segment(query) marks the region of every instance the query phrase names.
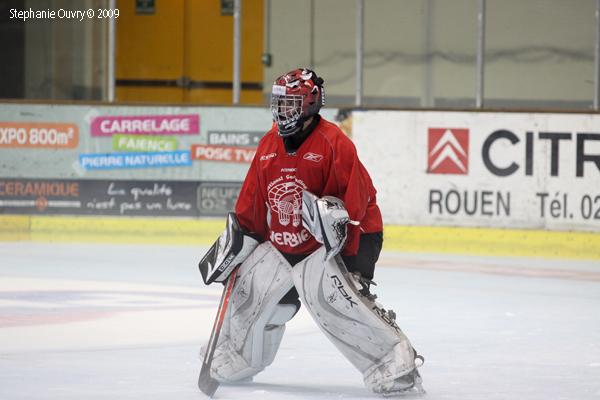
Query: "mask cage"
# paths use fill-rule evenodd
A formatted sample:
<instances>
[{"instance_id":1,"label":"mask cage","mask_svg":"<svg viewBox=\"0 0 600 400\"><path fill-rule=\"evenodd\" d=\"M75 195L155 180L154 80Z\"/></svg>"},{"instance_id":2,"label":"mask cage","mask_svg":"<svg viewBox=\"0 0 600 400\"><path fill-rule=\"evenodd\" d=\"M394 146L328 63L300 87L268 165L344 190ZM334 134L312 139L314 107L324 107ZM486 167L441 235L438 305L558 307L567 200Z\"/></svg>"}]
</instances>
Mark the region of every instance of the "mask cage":
<instances>
[{"instance_id":1,"label":"mask cage","mask_svg":"<svg viewBox=\"0 0 600 400\"><path fill-rule=\"evenodd\" d=\"M271 100L271 111L273 116L273 120L277 123L279 127L287 127L297 121L302 117L303 109L303 96L299 95L272 95Z\"/></svg>"}]
</instances>

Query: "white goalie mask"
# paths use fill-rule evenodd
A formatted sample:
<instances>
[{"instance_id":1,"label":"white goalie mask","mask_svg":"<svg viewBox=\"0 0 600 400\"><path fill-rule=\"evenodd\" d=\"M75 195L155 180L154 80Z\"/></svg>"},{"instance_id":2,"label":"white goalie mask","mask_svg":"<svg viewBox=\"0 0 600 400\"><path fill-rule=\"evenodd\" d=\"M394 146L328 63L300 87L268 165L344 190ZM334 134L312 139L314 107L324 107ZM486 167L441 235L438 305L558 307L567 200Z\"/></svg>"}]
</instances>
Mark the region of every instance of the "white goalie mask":
<instances>
[{"instance_id":1,"label":"white goalie mask","mask_svg":"<svg viewBox=\"0 0 600 400\"><path fill-rule=\"evenodd\" d=\"M347 240L347 223L358 225L358 222L350 220L349 215L342 200L332 196L326 196L319 198L313 194L307 191L303 191L302 198L302 218L303 226L314 236L317 241L325 246L325 261L329 260L342 250Z\"/></svg>"}]
</instances>

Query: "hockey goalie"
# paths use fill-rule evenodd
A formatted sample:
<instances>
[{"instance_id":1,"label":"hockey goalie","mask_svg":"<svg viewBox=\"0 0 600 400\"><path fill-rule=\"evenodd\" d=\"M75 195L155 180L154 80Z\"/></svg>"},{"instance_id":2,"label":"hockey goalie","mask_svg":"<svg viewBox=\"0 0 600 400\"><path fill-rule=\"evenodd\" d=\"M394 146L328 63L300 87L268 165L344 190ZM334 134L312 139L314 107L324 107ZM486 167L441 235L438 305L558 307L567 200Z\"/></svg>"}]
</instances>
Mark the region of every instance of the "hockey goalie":
<instances>
[{"instance_id":1,"label":"hockey goalie","mask_svg":"<svg viewBox=\"0 0 600 400\"><path fill-rule=\"evenodd\" d=\"M204 363L199 382L200 389L212 396L218 384L247 381L273 363L287 324L303 305L326 336L361 373L367 389L387 396L408 393L424 393L418 368L423 361L397 323L395 314L378 303L372 291L374 270L383 242L383 224L371 178L359 159L352 141L334 124L321 117L319 112L324 103L323 79L309 69L297 69L278 78L272 87L271 108L274 124L261 141L242 187L234 212L229 214L225 230L201 261L199 266L205 283L220 282L226 284L210 342L203 347Z\"/></svg>"}]
</instances>

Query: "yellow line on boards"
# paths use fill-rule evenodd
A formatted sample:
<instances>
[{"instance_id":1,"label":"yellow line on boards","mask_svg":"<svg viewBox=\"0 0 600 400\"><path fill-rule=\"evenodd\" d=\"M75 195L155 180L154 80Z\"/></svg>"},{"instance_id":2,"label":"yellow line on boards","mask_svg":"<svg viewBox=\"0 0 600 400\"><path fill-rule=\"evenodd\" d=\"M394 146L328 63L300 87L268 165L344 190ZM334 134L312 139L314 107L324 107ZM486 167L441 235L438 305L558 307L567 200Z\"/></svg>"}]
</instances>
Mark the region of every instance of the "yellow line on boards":
<instances>
[{"instance_id":1,"label":"yellow line on boards","mask_svg":"<svg viewBox=\"0 0 600 400\"><path fill-rule=\"evenodd\" d=\"M30 216L12 215L2 215L0 218L0 241L13 240L30 240Z\"/></svg>"},{"instance_id":2,"label":"yellow line on boards","mask_svg":"<svg viewBox=\"0 0 600 400\"><path fill-rule=\"evenodd\" d=\"M384 235L384 250L427 253L446 253L500 256L516 256L575 259L600 259L600 233L586 232L571 232L536 230L447 227L405 226L385 226ZM176 218L61 216L24 216L2 215L0 219L0 241L26 240L60 242L139 243L196 245L206 246L212 244L225 227L225 218L206 218L200 219Z\"/></svg>"},{"instance_id":3,"label":"yellow line on boards","mask_svg":"<svg viewBox=\"0 0 600 400\"><path fill-rule=\"evenodd\" d=\"M550 258L595 259L600 259L600 233L586 232L573 232L538 230L449 227L392 226L387 226L384 231L384 249L413 252L469 254L500 256L524 256Z\"/></svg>"}]
</instances>

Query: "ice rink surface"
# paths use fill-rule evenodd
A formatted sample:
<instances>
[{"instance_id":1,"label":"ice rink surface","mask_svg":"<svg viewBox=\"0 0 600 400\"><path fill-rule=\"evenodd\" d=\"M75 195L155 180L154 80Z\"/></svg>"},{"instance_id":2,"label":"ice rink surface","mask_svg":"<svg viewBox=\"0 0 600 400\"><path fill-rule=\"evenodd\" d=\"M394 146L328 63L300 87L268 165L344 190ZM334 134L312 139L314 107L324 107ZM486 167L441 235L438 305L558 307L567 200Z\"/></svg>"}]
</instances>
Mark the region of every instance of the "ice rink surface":
<instances>
[{"instance_id":1,"label":"ice rink surface","mask_svg":"<svg viewBox=\"0 0 600 400\"><path fill-rule=\"evenodd\" d=\"M195 386L200 366L197 350L209 336L221 289L221 285L203 286L196 264L206 248L152 246L16 243L0 243L0 400L24 399L85 400L101 399L182 400L206 398ZM579 400L600 399L600 262L586 262L383 253L375 277L377 294L384 307L396 310L398 323L427 361L421 370L428 399L486 400L499 399ZM361 377L320 332L304 308L289 324L275 362L248 385L219 387L217 399L379 399L364 388Z\"/></svg>"}]
</instances>

